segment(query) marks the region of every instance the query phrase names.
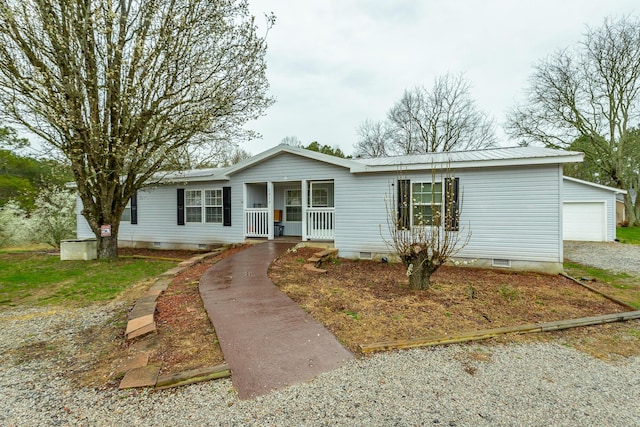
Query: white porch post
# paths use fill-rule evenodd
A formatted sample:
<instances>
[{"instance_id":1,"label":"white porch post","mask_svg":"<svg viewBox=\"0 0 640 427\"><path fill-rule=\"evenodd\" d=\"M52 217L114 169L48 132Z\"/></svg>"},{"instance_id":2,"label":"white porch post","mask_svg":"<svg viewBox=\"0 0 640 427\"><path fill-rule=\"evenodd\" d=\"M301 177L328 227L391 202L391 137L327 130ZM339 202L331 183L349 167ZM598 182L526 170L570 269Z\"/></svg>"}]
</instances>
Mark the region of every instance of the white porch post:
<instances>
[{"instance_id":1,"label":"white porch post","mask_svg":"<svg viewBox=\"0 0 640 427\"><path fill-rule=\"evenodd\" d=\"M242 227L243 240L247 238L247 232L248 228L247 219L246 209L247 205L247 184L243 182L243 196L242 203L243 215L242 213L243 221L243 229Z\"/></svg>"},{"instance_id":2,"label":"white porch post","mask_svg":"<svg viewBox=\"0 0 640 427\"><path fill-rule=\"evenodd\" d=\"M268 219L268 240L274 240L274 189L273 182L269 181L267 183L267 197Z\"/></svg>"},{"instance_id":3,"label":"white porch post","mask_svg":"<svg viewBox=\"0 0 640 427\"><path fill-rule=\"evenodd\" d=\"M303 179L301 181L301 194L302 196L301 201L302 207L301 205L302 216L301 221L302 232L301 241L307 241L307 211L308 201L307 180Z\"/></svg>"}]
</instances>

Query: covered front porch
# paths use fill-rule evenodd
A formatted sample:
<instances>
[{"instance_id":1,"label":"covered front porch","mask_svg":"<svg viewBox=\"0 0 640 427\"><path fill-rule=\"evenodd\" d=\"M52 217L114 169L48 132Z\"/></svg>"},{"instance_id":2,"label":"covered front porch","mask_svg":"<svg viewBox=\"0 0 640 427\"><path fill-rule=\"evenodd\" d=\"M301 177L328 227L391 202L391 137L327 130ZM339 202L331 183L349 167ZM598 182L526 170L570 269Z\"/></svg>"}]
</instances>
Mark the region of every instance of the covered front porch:
<instances>
[{"instance_id":1,"label":"covered front porch","mask_svg":"<svg viewBox=\"0 0 640 427\"><path fill-rule=\"evenodd\" d=\"M271 240L279 236L292 236L299 237L301 241L314 240L334 240L335 218L334 191L334 180L300 180L302 181L244 183L244 220L243 229L245 238L266 238Z\"/></svg>"}]
</instances>

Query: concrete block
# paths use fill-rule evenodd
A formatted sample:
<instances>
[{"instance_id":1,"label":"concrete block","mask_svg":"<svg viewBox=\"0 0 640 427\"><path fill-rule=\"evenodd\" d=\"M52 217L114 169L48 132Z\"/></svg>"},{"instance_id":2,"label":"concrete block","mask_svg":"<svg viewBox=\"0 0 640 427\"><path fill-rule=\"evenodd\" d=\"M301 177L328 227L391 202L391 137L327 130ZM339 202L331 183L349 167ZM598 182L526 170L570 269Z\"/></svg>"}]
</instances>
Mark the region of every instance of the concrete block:
<instances>
[{"instance_id":1,"label":"concrete block","mask_svg":"<svg viewBox=\"0 0 640 427\"><path fill-rule=\"evenodd\" d=\"M60 255L61 260L93 260L97 259L97 243L95 239L77 239L73 240L61 240Z\"/></svg>"}]
</instances>

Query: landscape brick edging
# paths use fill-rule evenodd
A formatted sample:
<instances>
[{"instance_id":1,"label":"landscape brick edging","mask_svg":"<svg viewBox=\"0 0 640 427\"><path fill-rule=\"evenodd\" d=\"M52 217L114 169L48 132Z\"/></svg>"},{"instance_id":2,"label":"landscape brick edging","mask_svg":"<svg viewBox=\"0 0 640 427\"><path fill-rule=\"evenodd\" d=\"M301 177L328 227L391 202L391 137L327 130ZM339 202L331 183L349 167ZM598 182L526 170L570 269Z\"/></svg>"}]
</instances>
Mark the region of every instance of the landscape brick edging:
<instances>
[{"instance_id":1,"label":"landscape brick edging","mask_svg":"<svg viewBox=\"0 0 640 427\"><path fill-rule=\"evenodd\" d=\"M129 313L127 325L125 332L125 339L129 340L147 336L156 330L155 314L158 296L167 289L177 275L209 258L216 256L228 249L224 246L211 252L195 256L181 262L175 267L159 275L152 285L143 296L138 299ZM119 387L120 389L141 387L156 386L160 367L153 365L148 365L148 352L138 351L132 353L120 363L121 370L120 374L124 374ZM211 377L220 378L232 375L225 364L218 367L208 368L217 373ZM186 381L183 373L179 385ZM170 386L165 384L163 388ZM199 376L203 376L201 371Z\"/></svg>"}]
</instances>

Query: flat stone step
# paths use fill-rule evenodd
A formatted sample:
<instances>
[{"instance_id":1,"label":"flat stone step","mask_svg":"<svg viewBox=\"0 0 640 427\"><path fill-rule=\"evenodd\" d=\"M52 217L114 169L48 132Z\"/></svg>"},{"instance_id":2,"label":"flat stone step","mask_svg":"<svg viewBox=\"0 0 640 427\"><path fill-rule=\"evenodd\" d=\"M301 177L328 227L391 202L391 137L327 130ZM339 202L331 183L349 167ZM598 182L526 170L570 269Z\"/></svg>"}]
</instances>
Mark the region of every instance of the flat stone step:
<instances>
[{"instance_id":1,"label":"flat stone step","mask_svg":"<svg viewBox=\"0 0 640 427\"><path fill-rule=\"evenodd\" d=\"M307 259L307 262L311 263L315 263L321 261L322 259L323 258L319 257L314 256Z\"/></svg>"},{"instance_id":2,"label":"flat stone step","mask_svg":"<svg viewBox=\"0 0 640 427\"><path fill-rule=\"evenodd\" d=\"M126 335L128 340L146 335L153 332L157 330L157 326L155 322L156 321L153 322L135 330L134 330Z\"/></svg>"},{"instance_id":3,"label":"flat stone step","mask_svg":"<svg viewBox=\"0 0 640 427\"><path fill-rule=\"evenodd\" d=\"M313 264L309 263L305 263L304 265L303 263L303 268L309 271L317 273L327 273L327 270L318 268Z\"/></svg>"},{"instance_id":4,"label":"flat stone step","mask_svg":"<svg viewBox=\"0 0 640 427\"><path fill-rule=\"evenodd\" d=\"M146 366L132 369L125 374L119 386L119 389L146 387L155 386L157 381L158 375L160 371L160 367L152 365L148 365Z\"/></svg>"},{"instance_id":5,"label":"flat stone step","mask_svg":"<svg viewBox=\"0 0 640 427\"><path fill-rule=\"evenodd\" d=\"M122 360L121 361L116 371L117 374L124 374L129 371L138 368L143 367L148 365L149 356L149 352L143 352L137 353L127 356L127 358Z\"/></svg>"},{"instance_id":6,"label":"flat stone step","mask_svg":"<svg viewBox=\"0 0 640 427\"><path fill-rule=\"evenodd\" d=\"M322 251L315 253L314 252L314 257L322 258L325 257L332 255L334 255L338 253L338 249L334 248L329 248Z\"/></svg>"}]
</instances>

